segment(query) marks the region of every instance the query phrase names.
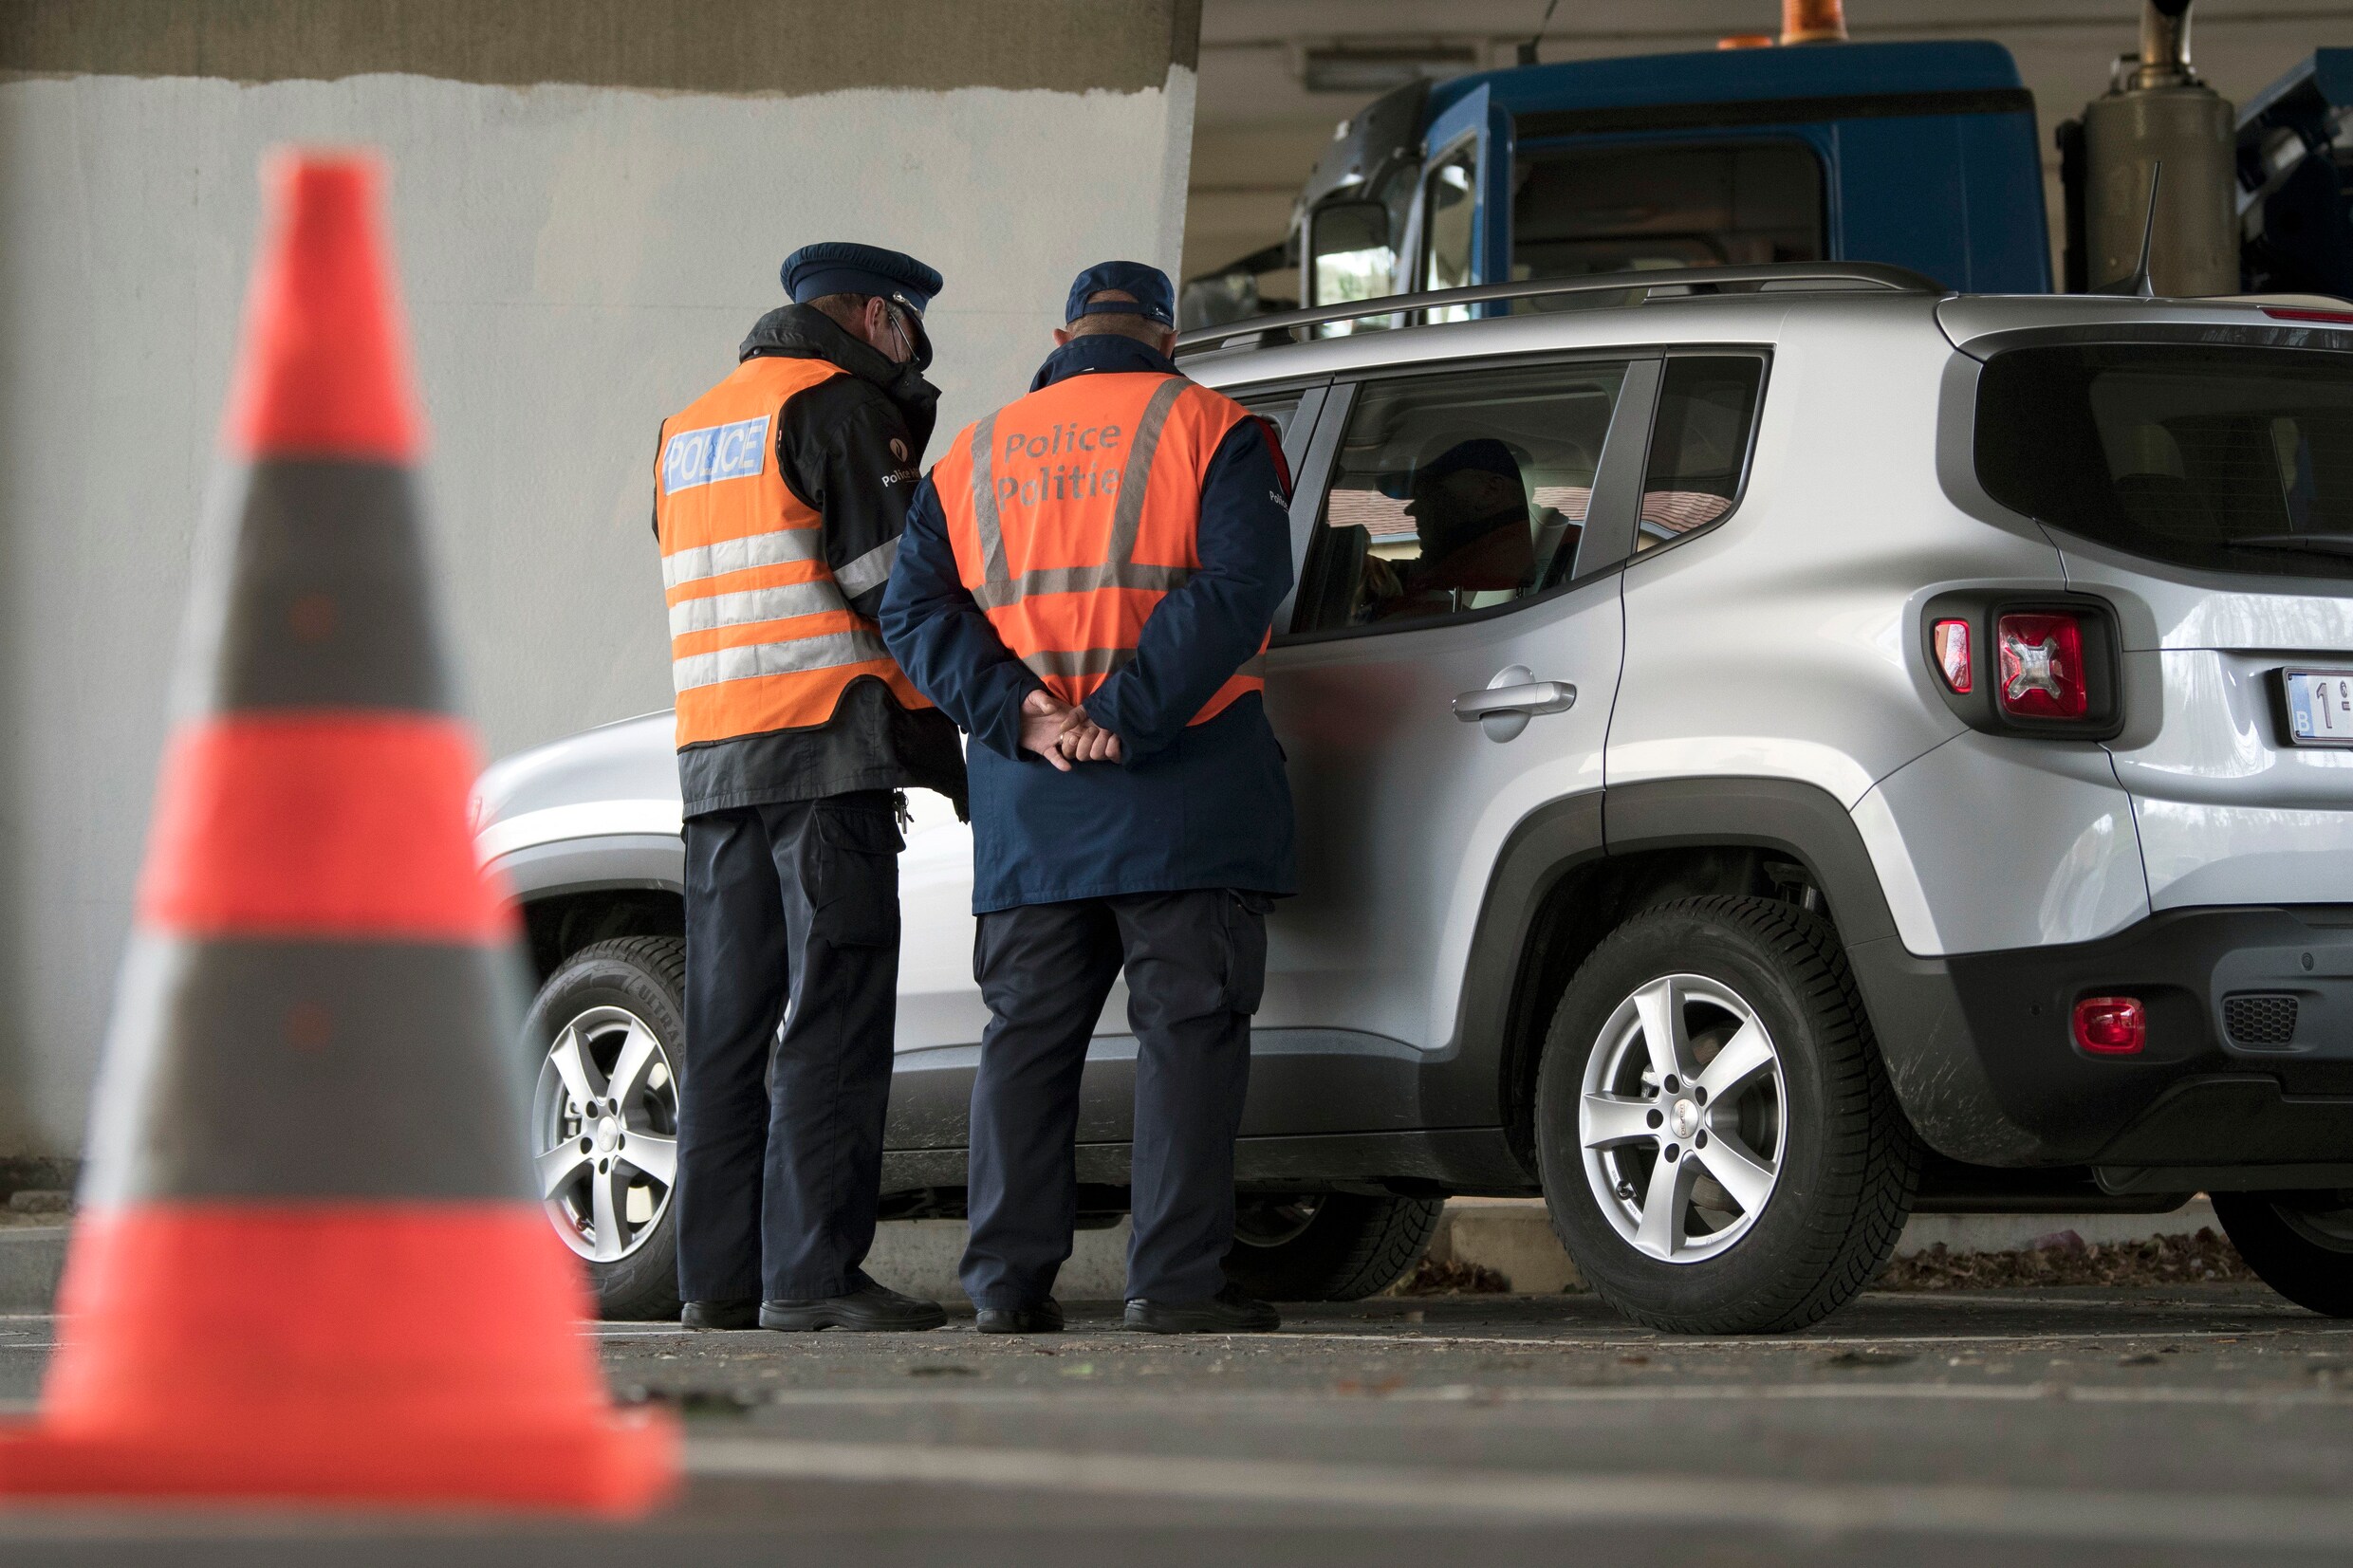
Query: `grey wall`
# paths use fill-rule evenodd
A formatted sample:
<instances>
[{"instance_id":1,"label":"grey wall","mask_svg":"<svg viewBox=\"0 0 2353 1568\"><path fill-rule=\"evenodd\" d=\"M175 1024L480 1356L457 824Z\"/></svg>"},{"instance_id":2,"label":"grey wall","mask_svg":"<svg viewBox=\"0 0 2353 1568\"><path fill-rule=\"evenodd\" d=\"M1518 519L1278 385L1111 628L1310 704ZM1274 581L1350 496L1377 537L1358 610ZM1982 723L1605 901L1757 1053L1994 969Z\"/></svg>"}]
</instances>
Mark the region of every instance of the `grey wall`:
<instances>
[{"instance_id":1,"label":"grey wall","mask_svg":"<svg viewBox=\"0 0 2353 1568\"><path fill-rule=\"evenodd\" d=\"M473 707L493 754L668 703L666 645L647 513L656 423L726 372L749 323L778 301L777 262L806 240L850 237L911 249L949 279L931 317L945 434L1026 385L1075 269L1112 255L1176 266L1194 103L1195 0L858 1L345 0L11 4L0 17L0 1155L77 1150L145 823L195 523L206 487L257 217L256 162L276 142L372 143L391 158L393 227L432 431L428 482Z\"/></svg>"}]
</instances>

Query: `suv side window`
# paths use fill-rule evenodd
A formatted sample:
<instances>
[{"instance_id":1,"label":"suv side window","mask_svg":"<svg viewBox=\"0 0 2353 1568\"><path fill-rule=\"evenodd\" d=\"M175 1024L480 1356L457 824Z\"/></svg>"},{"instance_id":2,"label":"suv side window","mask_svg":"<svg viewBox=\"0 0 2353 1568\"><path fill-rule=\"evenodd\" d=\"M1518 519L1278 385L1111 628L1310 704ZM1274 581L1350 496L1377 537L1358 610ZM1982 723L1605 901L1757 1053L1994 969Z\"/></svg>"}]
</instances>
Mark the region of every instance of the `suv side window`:
<instances>
[{"instance_id":1,"label":"suv side window","mask_svg":"<svg viewBox=\"0 0 2353 1568\"><path fill-rule=\"evenodd\" d=\"M1302 403L1303 392L1297 389L1273 394L1243 396L1239 400L1249 413L1272 426L1279 445L1289 445L1292 425Z\"/></svg>"},{"instance_id":2,"label":"suv side window","mask_svg":"<svg viewBox=\"0 0 2353 1568\"><path fill-rule=\"evenodd\" d=\"M1513 602L1574 577L1596 469L1628 365L1622 361L1498 369L1368 382L1357 394L1309 547L1290 631L1297 633L1409 625Z\"/></svg>"},{"instance_id":3,"label":"suv side window","mask_svg":"<svg viewBox=\"0 0 2353 1568\"><path fill-rule=\"evenodd\" d=\"M1322 384L1269 391L1244 391L1233 394L1248 413L1270 428L1286 485L1296 486L1296 470L1306 456L1305 449L1327 389Z\"/></svg>"},{"instance_id":4,"label":"suv side window","mask_svg":"<svg viewBox=\"0 0 2353 1568\"><path fill-rule=\"evenodd\" d=\"M1636 552L1654 548L1718 520L1734 507L1747 471L1764 368L1763 359L1752 355L1677 356L1666 361L1648 455Z\"/></svg>"}]
</instances>

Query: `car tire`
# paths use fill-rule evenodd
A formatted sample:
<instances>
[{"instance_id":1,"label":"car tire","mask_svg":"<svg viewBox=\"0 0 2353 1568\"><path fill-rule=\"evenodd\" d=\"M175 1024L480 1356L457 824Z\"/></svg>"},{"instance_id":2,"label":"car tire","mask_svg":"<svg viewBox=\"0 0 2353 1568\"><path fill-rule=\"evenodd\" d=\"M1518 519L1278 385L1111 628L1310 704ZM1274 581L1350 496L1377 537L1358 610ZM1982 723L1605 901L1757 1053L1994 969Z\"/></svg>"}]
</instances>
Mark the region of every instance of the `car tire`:
<instances>
[{"instance_id":1,"label":"car tire","mask_svg":"<svg viewBox=\"0 0 2353 1568\"><path fill-rule=\"evenodd\" d=\"M2353 1319L2353 1190L2211 1194L2211 1201L2223 1228L2248 1265L2271 1288L2293 1302L2325 1316Z\"/></svg>"},{"instance_id":2,"label":"car tire","mask_svg":"<svg viewBox=\"0 0 2353 1568\"><path fill-rule=\"evenodd\" d=\"M683 1061L685 957L682 938L637 936L594 943L564 961L542 987L527 1017L524 1037L529 1057L532 1147L544 1206L559 1236L583 1262L601 1317L621 1319L675 1319L679 1314L673 1193L675 1190L677 1078ZM597 1107L584 1108L579 1084L554 1059L567 1042ZM614 1237L597 1236L597 1188L605 1183ZM625 1052L633 1080L613 1082ZM632 1163L633 1153L648 1159L642 1168Z\"/></svg>"},{"instance_id":3,"label":"car tire","mask_svg":"<svg viewBox=\"0 0 2353 1568\"><path fill-rule=\"evenodd\" d=\"M1573 976L1557 1007L1539 1066L1534 1126L1543 1186L1556 1232L1590 1287L1621 1314L1664 1332L1707 1334L1781 1333L1812 1323L1853 1299L1892 1255L1918 1188L1921 1148L1895 1099L1843 948L1827 921L1788 903L1753 897L1704 896L1672 903L1634 915L1603 941ZM1651 1052L1653 1036L1667 1042L1667 1056Z\"/></svg>"},{"instance_id":4,"label":"car tire","mask_svg":"<svg viewBox=\"0 0 2353 1568\"><path fill-rule=\"evenodd\" d=\"M1429 1246L1444 1206L1441 1200L1332 1193L1299 1196L1243 1194L1237 1205L1236 1240L1224 1264L1229 1281L1249 1294L1274 1301L1335 1301L1362 1300L1387 1288L1413 1269Z\"/></svg>"}]
</instances>

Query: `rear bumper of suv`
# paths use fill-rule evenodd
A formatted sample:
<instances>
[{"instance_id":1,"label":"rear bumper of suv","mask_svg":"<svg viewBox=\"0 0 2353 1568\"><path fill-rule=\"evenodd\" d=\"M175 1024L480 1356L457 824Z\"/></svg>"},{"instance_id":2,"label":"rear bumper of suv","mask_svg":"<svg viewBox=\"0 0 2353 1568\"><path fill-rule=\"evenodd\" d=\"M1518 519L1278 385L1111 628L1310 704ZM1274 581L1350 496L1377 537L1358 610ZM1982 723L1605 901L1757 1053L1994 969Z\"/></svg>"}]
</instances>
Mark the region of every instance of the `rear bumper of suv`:
<instances>
[{"instance_id":1,"label":"rear bumper of suv","mask_svg":"<svg viewBox=\"0 0 2353 1568\"><path fill-rule=\"evenodd\" d=\"M2092 1165L2111 1191L2344 1185L2353 1181L2353 905L2203 909L2162 913L2102 941L1931 958L1912 956L1894 937L1853 944L1850 955L1900 1099L1929 1144L1949 1156L1984 1165ZM2070 1016L2081 999L2106 995L2139 997L2148 1017L2146 1048L2132 1056L2092 1056L2074 1044Z\"/></svg>"}]
</instances>

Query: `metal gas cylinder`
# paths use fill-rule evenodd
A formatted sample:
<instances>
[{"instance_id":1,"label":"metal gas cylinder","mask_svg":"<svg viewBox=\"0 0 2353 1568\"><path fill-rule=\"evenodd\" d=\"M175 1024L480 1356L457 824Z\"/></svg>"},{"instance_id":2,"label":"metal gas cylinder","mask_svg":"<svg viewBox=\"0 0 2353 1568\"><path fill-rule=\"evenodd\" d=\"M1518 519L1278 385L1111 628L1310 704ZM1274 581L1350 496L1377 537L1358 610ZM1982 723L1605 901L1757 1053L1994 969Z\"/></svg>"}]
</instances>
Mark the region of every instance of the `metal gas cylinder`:
<instances>
[{"instance_id":1,"label":"metal gas cylinder","mask_svg":"<svg viewBox=\"0 0 2353 1568\"><path fill-rule=\"evenodd\" d=\"M2239 290L2239 232L2234 199L2235 119L2233 103L2200 83L2190 66L2190 0L2144 0L2140 52L2117 61L2111 92L2086 105L2082 120L2085 280L2094 289L2106 287L2135 275L2149 217L2153 170L2161 163L2151 254L2151 283L2156 295L2178 297L2230 294Z\"/></svg>"}]
</instances>

